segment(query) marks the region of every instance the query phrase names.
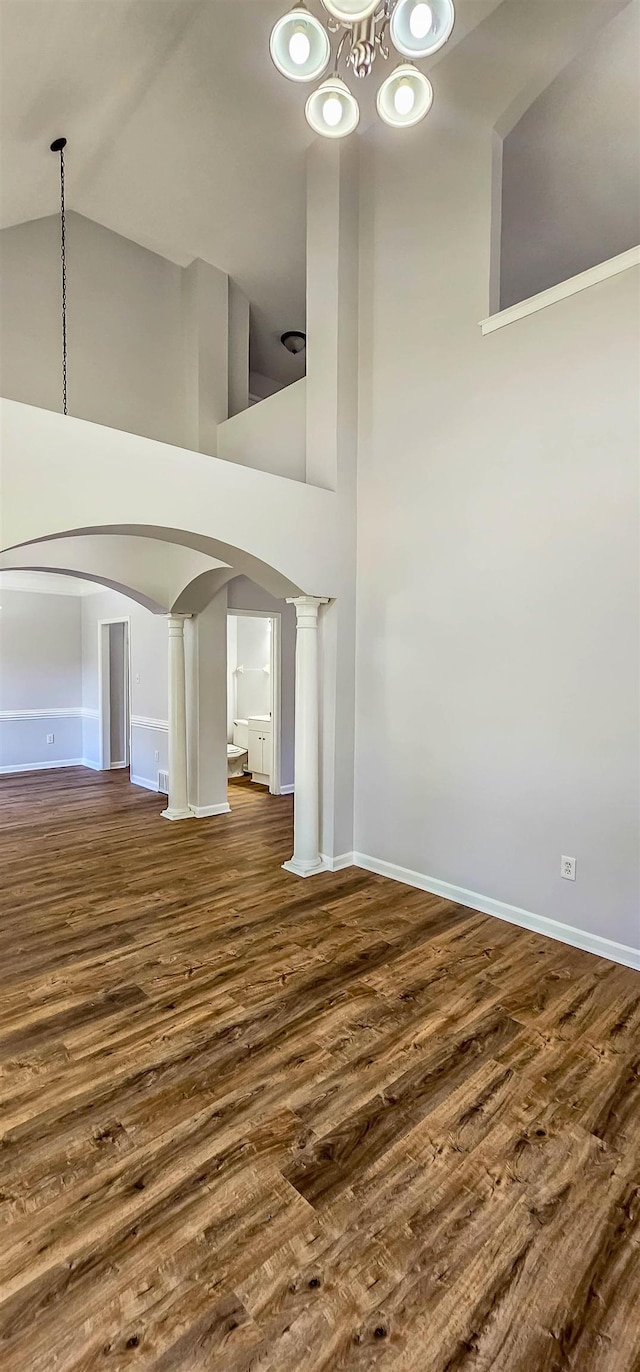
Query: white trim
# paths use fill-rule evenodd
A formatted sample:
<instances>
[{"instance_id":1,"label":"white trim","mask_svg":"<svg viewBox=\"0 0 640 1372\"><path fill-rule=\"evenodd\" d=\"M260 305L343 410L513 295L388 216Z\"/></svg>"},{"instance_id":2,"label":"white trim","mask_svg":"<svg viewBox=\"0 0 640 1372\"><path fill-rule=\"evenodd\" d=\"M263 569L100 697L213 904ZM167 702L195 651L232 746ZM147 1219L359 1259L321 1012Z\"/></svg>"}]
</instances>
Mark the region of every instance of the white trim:
<instances>
[{"instance_id":1,"label":"white trim","mask_svg":"<svg viewBox=\"0 0 640 1372\"><path fill-rule=\"evenodd\" d=\"M333 872L338 872L350 867L354 866L354 854L351 852L337 856L339 857L331 858L325 854L321 854L321 859L326 870Z\"/></svg>"},{"instance_id":2,"label":"white trim","mask_svg":"<svg viewBox=\"0 0 640 1372\"><path fill-rule=\"evenodd\" d=\"M158 783L149 779L130 774L130 782L131 784L159 794Z\"/></svg>"},{"instance_id":3,"label":"white trim","mask_svg":"<svg viewBox=\"0 0 640 1372\"><path fill-rule=\"evenodd\" d=\"M191 806L190 808L193 814L197 818L205 818L224 814L231 813L231 806L227 803L223 803L207 807Z\"/></svg>"},{"instance_id":4,"label":"white trim","mask_svg":"<svg viewBox=\"0 0 640 1372\"><path fill-rule=\"evenodd\" d=\"M43 708L19 710L8 710L0 711L0 722L11 721L26 721L35 719L64 718L83 718L86 712L80 707L55 707L47 709Z\"/></svg>"},{"instance_id":5,"label":"white trim","mask_svg":"<svg viewBox=\"0 0 640 1372\"><path fill-rule=\"evenodd\" d=\"M304 879L318 875L326 871L327 869L321 857L319 862L310 868L301 867L293 858L287 861L282 864L282 869L290 872L300 878Z\"/></svg>"},{"instance_id":6,"label":"white trim","mask_svg":"<svg viewBox=\"0 0 640 1372\"><path fill-rule=\"evenodd\" d=\"M148 717L133 715L131 718L131 726L149 730L155 730L168 733L168 720L158 719Z\"/></svg>"},{"instance_id":7,"label":"white trim","mask_svg":"<svg viewBox=\"0 0 640 1372\"><path fill-rule=\"evenodd\" d=\"M284 784L280 786L280 795L286 795L293 794L295 790L295 787L293 783L288 784Z\"/></svg>"},{"instance_id":8,"label":"white trim","mask_svg":"<svg viewBox=\"0 0 640 1372\"><path fill-rule=\"evenodd\" d=\"M615 942L603 937L479 894L402 867L356 852L353 855L355 865L364 869L442 897L462 905L609 960L640 971L640 950Z\"/></svg>"},{"instance_id":9,"label":"white trim","mask_svg":"<svg viewBox=\"0 0 640 1372\"><path fill-rule=\"evenodd\" d=\"M80 758L75 759L66 759L42 762L0 766L0 775L8 775L31 771L59 769L75 767L84 767L98 770L93 762Z\"/></svg>"},{"instance_id":10,"label":"white trim","mask_svg":"<svg viewBox=\"0 0 640 1372\"><path fill-rule=\"evenodd\" d=\"M483 335L487 335L497 330L569 297L579 292L634 267L640 266L640 246L636 246L615 257L597 265L581 273L483 320L480 324Z\"/></svg>"}]
</instances>

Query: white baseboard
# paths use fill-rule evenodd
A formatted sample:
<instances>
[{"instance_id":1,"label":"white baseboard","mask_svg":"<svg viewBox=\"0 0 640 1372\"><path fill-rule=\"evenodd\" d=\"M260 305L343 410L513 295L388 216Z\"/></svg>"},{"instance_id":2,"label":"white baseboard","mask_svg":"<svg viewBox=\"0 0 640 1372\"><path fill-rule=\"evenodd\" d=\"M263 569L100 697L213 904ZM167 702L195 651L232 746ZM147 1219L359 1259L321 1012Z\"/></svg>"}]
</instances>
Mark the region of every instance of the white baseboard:
<instances>
[{"instance_id":1,"label":"white baseboard","mask_svg":"<svg viewBox=\"0 0 640 1372\"><path fill-rule=\"evenodd\" d=\"M293 783L289 784L285 784L280 786L280 790L279 794L284 795L288 795L294 793L295 788Z\"/></svg>"},{"instance_id":2,"label":"white baseboard","mask_svg":"<svg viewBox=\"0 0 640 1372\"><path fill-rule=\"evenodd\" d=\"M443 898L534 932L631 968L640 971L640 950L576 928L551 919L453 885L411 870L355 852L353 856L354 865L364 869L442 897Z\"/></svg>"},{"instance_id":3,"label":"white baseboard","mask_svg":"<svg viewBox=\"0 0 640 1372\"><path fill-rule=\"evenodd\" d=\"M231 813L231 806L227 803L207 807L191 806L190 808L195 817L202 818L211 817Z\"/></svg>"},{"instance_id":4,"label":"white baseboard","mask_svg":"<svg viewBox=\"0 0 640 1372\"><path fill-rule=\"evenodd\" d=\"M354 865L354 853L346 853L333 858L321 853L321 858L327 871L338 872Z\"/></svg>"},{"instance_id":5,"label":"white baseboard","mask_svg":"<svg viewBox=\"0 0 640 1372\"><path fill-rule=\"evenodd\" d=\"M130 780L131 784L138 786L153 792L158 793L158 783L149 779L130 774Z\"/></svg>"},{"instance_id":6,"label":"white baseboard","mask_svg":"<svg viewBox=\"0 0 640 1372\"><path fill-rule=\"evenodd\" d=\"M84 758L81 765L87 768L97 771L101 771L102 769L97 761L90 759Z\"/></svg>"},{"instance_id":7,"label":"white baseboard","mask_svg":"<svg viewBox=\"0 0 640 1372\"><path fill-rule=\"evenodd\" d=\"M82 758L77 759L69 759L32 763L27 763L5 766L0 766L0 774L5 775L19 774L28 771L49 770L76 767L90 766Z\"/></svg>"}]
</instances>

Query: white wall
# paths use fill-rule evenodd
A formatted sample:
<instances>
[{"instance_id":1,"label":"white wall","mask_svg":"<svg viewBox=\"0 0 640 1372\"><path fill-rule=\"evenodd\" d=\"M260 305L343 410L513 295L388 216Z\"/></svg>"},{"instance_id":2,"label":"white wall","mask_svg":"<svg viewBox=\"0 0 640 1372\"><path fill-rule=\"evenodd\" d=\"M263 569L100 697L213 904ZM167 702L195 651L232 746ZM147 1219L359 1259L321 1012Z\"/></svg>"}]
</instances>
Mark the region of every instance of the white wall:
<instances>
[{"instance_id":1,"label":"white wall","mask_svg":"<svg viewBox=\"0 0 640 1372\"><path fill-rule=\"evenodd\" d=\"M227 702L226 697L227 595L225 588L215 596L201 613L185 622L185 651L186 659L189 803L199 818L228 811L227 785L228 779L227 756Z\"/></svg>"},{"instance_id":2,"label":"white wall","mask_svg":"<svg viewBox=\"0 0 640 1372\"><path fill-rule=\"evenodd\" d=\"M356 849L364 855L483 896L638 949L639 945L638 534L639 415L638 392L639 295L636 270L613 279L483 339L476 322L488 313L491 230L492 127L472 115L449 120L448 109L459 108L462 86L448 85L443 63L438 116L421 141L380 134L365 176L362 244L361 411L359 470L356 795ZM562 854L578 859L575 885L559 878Z\"/></svg>"},{"instance_id":3,"label":"white wall","mask_svg":"<svg viewBox=\"0 0 640 1372\"><path fill-rule=\"evenodd\" d=\"M260 400L265 399L283 389L285 383L278 381L254 371L250 371L249 376L249 393L256 400Z\"/></svg>"},{"instance_id":4,"label":"white wall","mask_svg":"<svg viewBox=\"0 0 640 1372\"><path fill-rule=\"evenodd\" d=\"M231 581L228 588L228 610L257 610L273 614L278 613L281 618L281 785L288 788L293 786L294 775L295 672L296 614L293 606L272 597L268 593L245 577L238 577Z\"/></svg>"},{"instance_id":5,"label":"white wall","mask_svg":"<svg viewBox=\"0 0 640 1372\"><path fill-rule=\"evenodd\" d=\"M249 302L227 273L197 258L186 269L72 211L67 217L68 409L76 417L213 455L217 453L219 424L225 459L304 481L305 383L287 387L287 400L266 406L258 429L250 419L243 423L249 392ZM52 410L61 410L60 227L57 215L5 228L0 235L0 395ZM253 373L255 395L280 395L283 384ZM227 415L237 416L238 422L226 428Z\"/></svg>"},{"instance_id":6,"label":"white wall","mask_svg":"<svg viewBox=\"0 0 640 1372\"><path fill-rule=\"evenodd\" d=\"M217 454L220 458L298 481L304 481L306 473L306 377L279 391L228 420L219 426Z\"/></svg>"},{"instance_id":7,"label":"white wall","mask_svg":"<svg viewBox=\"0 0 640 1372\"><path fill-rule=\"evenodd\" d=\"M82 694L80 597L3 589L0 595L0 771L49 766L82 759ZM46 744L51 733L54 739L53 744Z\"/></svg>"},{"instance_id":8,"label":"white wall","mask_svg":"<svg viewBox=\"0 0 640 1372\"><path fill-rule=\"evenodd\" d=\"M131 690L131 750L130 767L131 777L156 787L158 771L168 767L168 672L167 625L164 616L157 616L117 592L106 592L82 598L82 702L85 710L83 755L91 766L99 766L98 712L98 621L122 617L130 619Z\"/></svg>"},{"instance_id":9,"label":"white wall","mask_svg":"<svg viewBox=\"0 0 640 1372\"><path fill-rule=\"evenodd\" d=\"M640 243L640 0L634 0L602 30L536 100L504 141L503 156L501 298L503 309Z\"/></svg>"},{"instance_id":10,"label":"white wall","mask_svg":"<svg viewBox=\"0 0 640 1372\"><path fill-rule=\"evenodd\" d=\"M186 441L181 289L182 271L178 266L81 216L70 213L67 228L68 278L68 405L70 414L175 444ZM54 215L1 231L0 319L1 388L2 395L53 410L61 409L61 360L59 220Z\"/></svg>"},{"instance_id":11,"label":"white wall","mask_svg":"<svg viewBox=\"0 0 640 1372\"><path fill-rule=\"evenodd\" d=\"M263 670L270 662L271 623L270 619L239 616L236 622L236 643L237 667L245 668L244 672L236 671L234 687L235 705L234 718L246 718L270 713L271 676Z\"/></svg>"}]
</instances>

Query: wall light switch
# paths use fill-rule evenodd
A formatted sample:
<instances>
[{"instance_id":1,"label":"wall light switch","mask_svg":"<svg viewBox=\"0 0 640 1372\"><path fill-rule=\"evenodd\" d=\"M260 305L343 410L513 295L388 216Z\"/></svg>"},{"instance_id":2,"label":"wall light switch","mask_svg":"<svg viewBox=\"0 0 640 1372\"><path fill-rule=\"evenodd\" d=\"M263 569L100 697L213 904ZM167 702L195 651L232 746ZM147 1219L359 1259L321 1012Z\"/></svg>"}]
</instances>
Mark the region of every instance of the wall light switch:
<instances>
[{"instance_id":1,"label":"wall light switch","mask_svg":"<svg viewBox=\"0 0 640 1372\"><path fill-rule=\"evenodd\" d=\"M576 881L576 861L575 857L563 856L561 858L561 874L562 878L573 881Z\"/></svg>"},{"instance_id":2,"label":"wall light switch","mask_svg":"<svg viewBox=\"0 0 640 1372\"><path fill-rule=\"evenodd\" d=\"M46 740L47 744L50 745L54 743L54 735L55 734L51 733L46 735Z\"/></svg>"},{"instance_id":3,"label":"wall light switch","mask_svg":"<svg viewBox=\"0 0 640 1372\"><path fill-rule=\"evenodd\" d=\"M158 762L159 760L159 750L155 750L155 755L154 753L155 759L155 761Z\"/></svg>"}]
</instances>

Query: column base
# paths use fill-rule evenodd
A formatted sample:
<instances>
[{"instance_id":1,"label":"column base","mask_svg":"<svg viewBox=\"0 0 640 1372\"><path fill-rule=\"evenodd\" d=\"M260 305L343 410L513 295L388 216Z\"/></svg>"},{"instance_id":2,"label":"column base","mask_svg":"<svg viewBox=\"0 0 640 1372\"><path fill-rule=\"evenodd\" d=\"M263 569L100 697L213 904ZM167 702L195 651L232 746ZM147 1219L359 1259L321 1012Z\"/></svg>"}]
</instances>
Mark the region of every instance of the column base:
<instances>
[{"instance_id":1,"label":"column base","mask_svg":"<svg viewBox=\"0 0 640 1372\"><path fill-rule=\"evenodd\" d=\"M193 812L189 809L173 809L169 807L161 812L161 817L162 817L170 821L179 821L194 818Z\"/></svg>"},{"instance_id":2,"label":"column base","mask_svg":"<svg viewBox=\"0 0 640 1372\"><path fill-rule=\"evenodd\" d=\"M281 865L283 869L303 878L312 876L328 870L321 858L315 863L303 863L293 858Z\"/></svg>"}]
</instances>

